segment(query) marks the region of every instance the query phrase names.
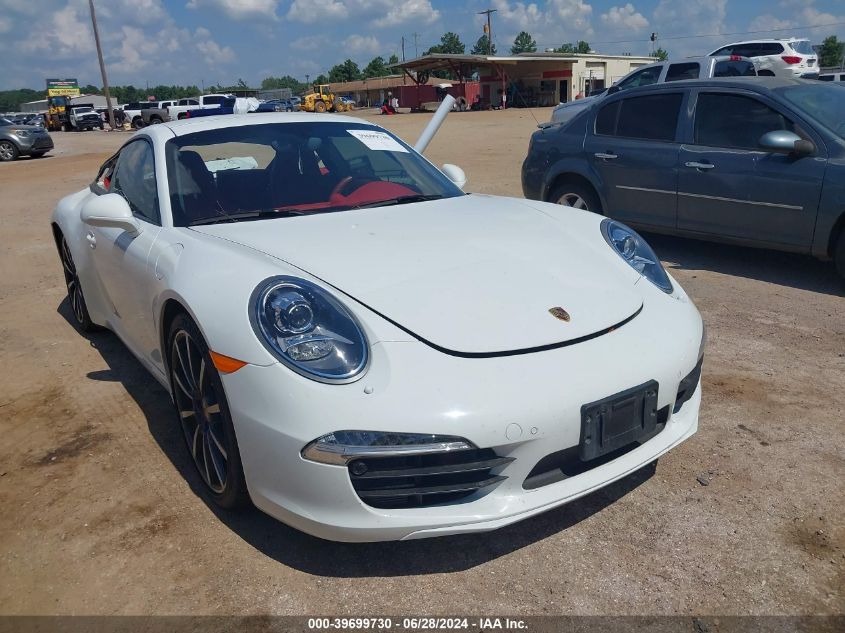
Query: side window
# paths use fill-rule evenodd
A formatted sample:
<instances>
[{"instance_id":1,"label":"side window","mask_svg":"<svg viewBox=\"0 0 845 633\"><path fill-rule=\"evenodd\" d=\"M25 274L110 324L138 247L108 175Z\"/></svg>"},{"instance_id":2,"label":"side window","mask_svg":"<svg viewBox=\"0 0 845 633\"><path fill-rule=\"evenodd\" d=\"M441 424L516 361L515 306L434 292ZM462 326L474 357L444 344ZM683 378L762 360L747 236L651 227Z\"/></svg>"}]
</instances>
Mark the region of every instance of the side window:
<instances>
[{"instance_id":1,"label":"side window","mask_svg":"<svg viewBox=\"0 0 845 633\"><path fill-rule=\"evenodd\" d=\"M117 157L113 157L107 161L102 165L92 186L92 190L97 190L94 192L100 194L110 192L111 190L112 178L114 173Z\"/></svg>"},{"instance_id":2,"label":"side window","mask_svg":"<svg viewBox=\"0 0 845 633\"><path fill-rule=\"evenodd\" d=\"M759 138L767 132L778 130L795 131L794 125L782 115L757 99L741 95L710 93L703 93L698 96L695 113L694 136L695 144L717 147L737 148L757 151Z\"/></svg>"},{"instance_id":3,"label":"side window","mask_svg":"<svg viewBox=\"0 0 845 633\"><path fill-rule=\"evenodd\" d=\"M617 122L615 135L621 137L672 142L675 138L677 125L683 94L679 93L662 94L634 97L622 100Z\"/></svg>"},{"instance_id":4,"label":"side window","mask_svg":"<svg viewBox=\"0 0 845 633\"><path fill-rule=\"evenodd\" d=\"M775 55L779 55L784 52L784 48L781 44L777 43L764 43L756 45L760 48L760 52L756 53L757 55L766 56Z\"/></svg>"},{"instance_id":5,"label":"side window","mask_svg":"<svg viewBox=\"0 0 845 633\"><path fill-rule=\"evenodd\" d=\"M158 202L154 159L152 147L149 143L143 140L130 142L118 155L115 172L111 180L111 191L119 194L125 198L135 216L154 224L160 224L160 216Z\"/></svg>"},{"instance_id":6,"label":"side window","mask_svg":"<svg viewBox=\"0 0 845 633\"><path fill-rule=\"evenodd\" d=\"M611 136L615 134L616 125L619 108L621 101L616 101L601 108L597 116L595 126L595 134L600 135Z\"/></svg>"},{"instance_id":7,"label":"side window","mask_svg":"<svg viewBox=\"0 0 845 633\"><path fill-rule=\"evenodd\" d=\"M757 76L754 64L748 61L718 61L714 66L713 77Z\"/></svg>"},{"instance_id":8,"label":"side window","mask_svg":"<svg viewBox=\"0 0 845 633\"><path fill-rule=\"evenodd\" d=\"M204 98L204 104L209 105L219 105L223 103L224 97L216 96L209 96Z\"/></svg>"},{"instance_id":9,"label":"side window","mask_svg":"<svg viewBox=\"0 0 845 633\"><path fill-rule=\"evenodd\" d=\"M665 80L667 82L681 80L696 79L699 77L700 69L699 63L695 62L688 63L680 63L672 64L669 66Z\"/></svg>"},{"instance_id":10,"label":"side window","mask_svg":"<svg viewBox=\"0 0 845 633\"><path fill-rule=\"evenodd\" d=\"M657 83L663 67L659 65L646 68L636 72L627 78L622 80L618 85L620 90L649 85Z\"/></svg>"}]
</instances>

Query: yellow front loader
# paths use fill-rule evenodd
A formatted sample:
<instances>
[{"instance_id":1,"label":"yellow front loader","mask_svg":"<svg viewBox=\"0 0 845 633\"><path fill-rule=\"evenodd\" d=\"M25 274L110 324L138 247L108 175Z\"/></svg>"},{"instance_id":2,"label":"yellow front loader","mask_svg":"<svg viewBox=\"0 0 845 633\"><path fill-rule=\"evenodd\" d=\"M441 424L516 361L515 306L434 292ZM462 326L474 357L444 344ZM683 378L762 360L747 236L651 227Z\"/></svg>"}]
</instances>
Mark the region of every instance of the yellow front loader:
<instances>
[{"instance_id":1,"label":"yellow front loader","mask_svg":"<svg viewBox=\"0 0 845 633\"><path fill-rule=\"evenodd\" d=\"M305 95L302 100L301 109L308 112L324 113L325 112L343 112L347 109L342 100L328 90L329 85L318 85L313 92Z\"/></svg>"}]
</instances>

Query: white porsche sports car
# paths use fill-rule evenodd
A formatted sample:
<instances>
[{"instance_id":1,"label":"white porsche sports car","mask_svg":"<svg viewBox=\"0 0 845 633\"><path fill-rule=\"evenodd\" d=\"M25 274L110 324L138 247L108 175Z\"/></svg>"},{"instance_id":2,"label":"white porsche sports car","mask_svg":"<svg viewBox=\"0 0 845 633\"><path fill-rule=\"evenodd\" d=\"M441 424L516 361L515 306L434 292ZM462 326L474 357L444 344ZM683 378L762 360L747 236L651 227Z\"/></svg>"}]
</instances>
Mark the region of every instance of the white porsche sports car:
<instances>
[{"instance_id":1,"label":"white porsche sports car","mask_svg":"<svg viewBox=\"0 0 845 633\"><path fill-rule=\"evenodd\" d=\"M189 452L211 499L225 509L251 503L283 522L325 539L349 541L407 539L495 529L571 501L649 464L697 431L704 329L697 309L640 236L620 223L568 207L524 200L462 193L462 171L449 165L442 172L392 133L359 119L324 115L266 114L201 118L142 129L102 166L89 188L61 199L51 219L74 316L81 330L102 326L114 331L171 395Z\"/></svg>"}]
</instances>

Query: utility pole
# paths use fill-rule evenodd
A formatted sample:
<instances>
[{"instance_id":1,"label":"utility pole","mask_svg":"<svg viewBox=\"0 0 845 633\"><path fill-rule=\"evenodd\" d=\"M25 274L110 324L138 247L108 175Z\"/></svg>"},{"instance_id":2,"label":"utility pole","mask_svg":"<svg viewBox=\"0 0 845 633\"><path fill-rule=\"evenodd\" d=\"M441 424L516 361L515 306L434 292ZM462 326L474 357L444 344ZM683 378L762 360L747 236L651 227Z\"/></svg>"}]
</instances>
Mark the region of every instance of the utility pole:
<instances>
[{"instance_id":1,"label":"utility pole","mask_svg":"<svg viewBox=\"0 0 845 633\"><path fill-rule=\"evenodd\" d=\"M309 82L310 74L307 73L305 74L306 78L306 86L310 85L309 84Z\"/></svg>"},{"instance_id":2,"label":"utility pole","mask_svg":"<svg viewBox=\"0 0 845 633\"><path fill-rule=\"evenodd\" d=\"M404 34L401 38L401 50L402 60L404 63L405 59L405 41Z\"/></svg>"},{"instance_id":3,"label":"utility pole","mask_svg":"<svg viewBox=\"0 0 845 633\"><path fill-rule=\"evenodd\" d=\"M482 15L486 15L487 21L485 31L488 38L488 43L487 50L488 56L492 55L492 33L491 18L491 14L497 11L496 9L488 9L477 14Z\"/></svg>"},{"instance_id":4,"label":"utility pole","mask_svg":"<svg viewBox=\"0 0 845 633\"><path fill-rule=\"evenodd\" d=\"M650 39L650 40L652 44L652 56L654 56L655 52L656 43L658 38L658 33L654 32L652 32Z\"/></svg>"},{"instance_id":5,"label":"utility pole","mask_svg":"<svg viewBox=\"0 0 845 633\"><path fill-rule=\"evenodd\" d=\"M415 58L420 56L419 55L418 50L418 44L417 46L419 34L415 32L411 35L413 35L414 42Z\"/></svg>"},{"instance_id":6,"label":"utility pole","mask_svg":"<svg viewBox=\"0 0 845 633\"><path fill-rule=\"evenodd\" d=\"M98 30L93 0L89 0L89 6L92 22L96 46L103 85L103 89L106 100L110 127L115 130L114 112L111 101L109 88Z\"/></svg>"}]
</instances>

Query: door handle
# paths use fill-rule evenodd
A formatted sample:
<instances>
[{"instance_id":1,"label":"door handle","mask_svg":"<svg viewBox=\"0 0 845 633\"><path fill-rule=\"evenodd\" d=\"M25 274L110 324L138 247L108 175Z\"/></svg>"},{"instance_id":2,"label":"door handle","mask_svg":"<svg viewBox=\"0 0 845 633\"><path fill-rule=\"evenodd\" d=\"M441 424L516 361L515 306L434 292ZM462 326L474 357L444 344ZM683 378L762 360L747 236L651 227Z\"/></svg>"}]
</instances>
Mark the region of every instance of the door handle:
<instances>
[{"instance_id":1,"label":"door handle","mask_svg":"<svg viewBox=\"0 0 845 633\"><path fill-rule=\"evenodd\" d=\"M96 238L92 232L88 232L86 235L86 239L93 250L96 246Z\"/></svg>"},{"instance_id":2,"label":"door handle","mask_svg":"<svg viewBox=\"0 0 845 633\"><path fill-rule=\"evenodd\" d=\"M606 153L598 152L593 155L597 158L604 160L610 160L618 158L618 155L610 152Z\"/></svg>"},{"instance_id":3,"label":"door handle","mask_svg":"<svg viewBox=\"0 0 845 633\"><path fill-rule=\"evenodd\" d=\"M707 170L712 169L716 166L713 164L708 162L706 163L693 161L685 162L685 166L689 168L694 168L700 170Z\"/></svg>"}]
</instances>

